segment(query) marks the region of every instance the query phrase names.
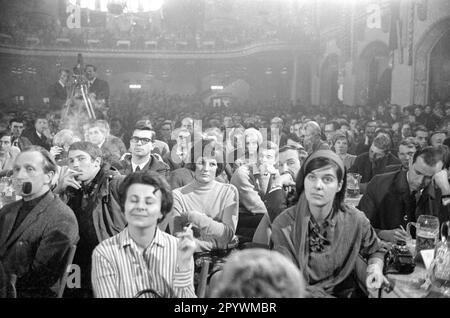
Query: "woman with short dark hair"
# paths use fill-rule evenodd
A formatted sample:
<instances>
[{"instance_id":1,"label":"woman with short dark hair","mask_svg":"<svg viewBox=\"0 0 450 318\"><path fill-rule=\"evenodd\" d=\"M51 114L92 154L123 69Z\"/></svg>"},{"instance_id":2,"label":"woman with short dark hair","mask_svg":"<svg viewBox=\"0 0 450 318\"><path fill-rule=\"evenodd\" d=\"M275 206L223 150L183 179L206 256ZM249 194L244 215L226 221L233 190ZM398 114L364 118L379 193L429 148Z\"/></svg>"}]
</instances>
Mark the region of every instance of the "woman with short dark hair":
<instances>
[{"instance_id":1,"label":"woman with short dark hair","mask_svg":"<svg viewBox=\"0 0 450 318\"><path fill-rule=\"evenodd\" d=\"M128 226L120 233L101 242L95 249L92 256L92 283L95 296L103 298L126 298L133 297L146 290L151 290L153 295L161 297L176 297L181 298L196 297L193 284L193 254L195 247L192 230L186 229L176 238L160 230L157 226L171 210L173 201L170 187L162 176L153 172L144 171L130 174L124 180L120 187L121 203ZM150 296L149 292L146 296Z\"/></svg>"},{"instance_id":2,"label":"woman with short dark hair","mask_svg":"<svg viewBox=\"0 0 450 318\"><path fill-rule=\"evenodd\" d=\"M302 271L311 296L326 296L347 297L355 291L357 286L354 275L357 262L360 256L368 260L366 284L368 288L379 288L385 278L382 274L384 251L380 241L364 213L344 203L346 184L346 174L344 164L338 155L329 150L320 150L312 154L307 158L298 175L296 185L299 198L296 206L287 209L274 220L272 227L272 239L275 249L291 259Z\"/></svg>"}]
</instances>

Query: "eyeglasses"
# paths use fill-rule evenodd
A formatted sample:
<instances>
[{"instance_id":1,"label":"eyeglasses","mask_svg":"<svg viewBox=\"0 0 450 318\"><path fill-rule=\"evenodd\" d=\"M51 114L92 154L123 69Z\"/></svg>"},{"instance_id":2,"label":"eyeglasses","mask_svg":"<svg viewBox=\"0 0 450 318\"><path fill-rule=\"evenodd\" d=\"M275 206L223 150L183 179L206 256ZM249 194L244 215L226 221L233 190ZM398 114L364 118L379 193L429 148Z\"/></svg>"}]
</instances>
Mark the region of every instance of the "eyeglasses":
<instances>
[{"instance_id":1,"label":"eyeglasses","mask_svg":"<svg viewBox=\"0 0 450 318\"><path fill-rule=\"evenodd\" d=\"M147 143L152 142L152 139L148 138L141 138L136 136L132 136L130 140L130 142L134 143L138 143L140 141L143 145L145 144L149 144Z\"/></svg>"}]
</instances>

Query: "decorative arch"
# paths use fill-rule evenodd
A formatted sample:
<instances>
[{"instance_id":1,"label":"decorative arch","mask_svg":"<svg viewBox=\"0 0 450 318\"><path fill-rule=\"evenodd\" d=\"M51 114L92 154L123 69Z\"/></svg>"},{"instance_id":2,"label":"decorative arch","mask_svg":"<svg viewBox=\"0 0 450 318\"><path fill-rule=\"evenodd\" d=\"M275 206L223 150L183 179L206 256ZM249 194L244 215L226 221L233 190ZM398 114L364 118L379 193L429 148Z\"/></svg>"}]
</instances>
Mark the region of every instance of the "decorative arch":
<instances>
[{"instance_id":1,"label":"decorative arch","mask_svg":"<svg viewBox=\"0 0 450 318\"><path fill-rule=\"evenodd\" d=\"M447 17L438 21L430 27L428 31L424 33L418 42L415 48L414 64L413 69L413 94L412 103L420 105L424 105L428 103L429 97L429 80L430 56L433 49L439 41L450 29L450 18Z\"/></svg>"},{"instance_id":2,"label":"decorative arch","mask_svg":"<svg viewBox=\"0 0 450 318\"><path fill-rule=\"evenodd\" d=\"M390 73L392 71L389 67L389 58L390 50L386 43L379 41L373 41L366 46L362 51L357 61L355 69L356 81L355 100L357 105L364 105L375 104L385 98L390 98L390 83L382 83L382 79L390 79L390 76L386 74L386 72Z\"/></svg>"}]
</instances>

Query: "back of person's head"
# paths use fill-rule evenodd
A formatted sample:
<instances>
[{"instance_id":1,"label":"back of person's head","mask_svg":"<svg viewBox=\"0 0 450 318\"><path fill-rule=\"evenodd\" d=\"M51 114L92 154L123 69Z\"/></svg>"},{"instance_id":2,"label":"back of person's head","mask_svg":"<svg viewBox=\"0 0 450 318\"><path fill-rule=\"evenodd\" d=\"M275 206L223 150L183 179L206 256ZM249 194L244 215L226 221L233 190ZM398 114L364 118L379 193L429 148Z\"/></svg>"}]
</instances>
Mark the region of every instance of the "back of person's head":
<instances>
[{"instance_id":1,"label":"back of person's head","mask_svg":"<svg viewBox=\"0 0 450 318\"><path fill-rule=\"evenodd\" d=\"M216 283L212 288L210 296L216 298L302 298L306 296L304 279L300 271L288 258L276 251L255 248L239 251L232 254L227 259Z\"/></svg>"},{"instance_id":2,"label":"back of person's head","mask_svg":"<svg viewBox=\"0 0 450 318\"><path fill-rule=\"evenodd\" d=\"M76 141L79 141L80 139L72 130L68 129L62 129L55 134L53 138L53 145L60 146L58 147L62 147L65 145L69 145Z\"/></svg>"},{"instance_id":3,"label":"back of person's head","mask_svg":"<svg viewBox=\"0 0 450 318\"><path fill-rule=\"evenodd\" d=\"M314 136L320 136L321 134L321 129L319 124L315 121L308 121L304 126L305 131L307 129L309 129L311 131Z\"/></svg>"},{"instance_id":4,"label":"back of person's head","mask_svg":"<svg viewBox=\"0 0 450 318\"><path fill-rule=\"evenodd\" d=\"M80 141L71 144L68 151L73 151L77 150L82 151L90 155L91 159L94 160L97 158L102 158L102 151L99 147L95 145L90 142L84 141Z\"/></svg>"},{"instance_id":5,"label":"back of person's head","mask_svg":"<svg viewBox=\"0 0 450 318\"><path fill-rule=\"evenodd\" d=\"M428 146L421 149L420 149L414 154L413 159L413 163L415 163L417 159L417 158L421 157L427 166L434 167L438 162L442 161L443 164L445 164L446 155L447 155L446 151L445 146L438 146L436 147Z\"/></svg>"}]
</instances>

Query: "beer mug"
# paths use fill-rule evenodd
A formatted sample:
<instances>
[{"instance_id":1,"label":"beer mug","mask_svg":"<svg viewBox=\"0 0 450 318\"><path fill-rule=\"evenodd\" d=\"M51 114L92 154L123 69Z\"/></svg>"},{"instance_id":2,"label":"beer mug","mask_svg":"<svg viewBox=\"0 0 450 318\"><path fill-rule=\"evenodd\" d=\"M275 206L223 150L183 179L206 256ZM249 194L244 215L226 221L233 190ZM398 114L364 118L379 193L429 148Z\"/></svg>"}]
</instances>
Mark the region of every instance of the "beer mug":
<instances>
[{"instance_id":1,"label":"beer mug","mask_svg":"<svg viewBox=\"0 0 450 318\"><path fill-rule=\"evenodd\" d=\"M431 281L433 285L439 289L446 295L450 295L450 239L448 231L450 225L450 221L442 223L441 230L441 241L436 244L435 257L431 266Z\"/></svg>"},{"instance_id":2,"label":"beer mug","mask_svg":"<svg viewBox=\"0 0 450 318\"><path fill-rule=\"evenodd\" d=\"M420 251L427 249L434 249L438 240L439 236L439 220L437 217L428 215L420 215L417 220L417 222L409 222L407 225L406 230L411 236L411 226L414 226L416 229L416 256L420 259Z\"/></svg>"},{"instance_id":3,"label":"beer mug","mask_svg":"<svg viewBox=\"0 0 450 318\"><path fill-rule=\"evenodd\" d=\"M361 179L361 175L356 173L347 173L347 181L346 196L349 198L358 198L360 194L360 189L359 187Z\"/></svg>"}]
</instances>

